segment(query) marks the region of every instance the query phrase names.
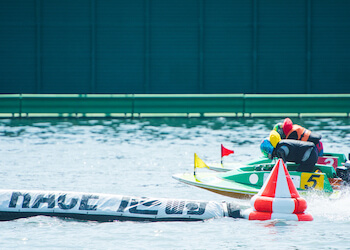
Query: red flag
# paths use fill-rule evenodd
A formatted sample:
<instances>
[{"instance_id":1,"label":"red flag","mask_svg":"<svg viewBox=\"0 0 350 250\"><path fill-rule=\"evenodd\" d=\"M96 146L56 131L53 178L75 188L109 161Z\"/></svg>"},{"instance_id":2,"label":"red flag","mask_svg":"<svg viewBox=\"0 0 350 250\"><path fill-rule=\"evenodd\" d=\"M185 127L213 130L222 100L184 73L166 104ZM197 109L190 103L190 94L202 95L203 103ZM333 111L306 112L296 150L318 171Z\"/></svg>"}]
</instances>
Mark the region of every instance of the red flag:
<instances>
[{"instance_id":1,"label":"red flag","mask_svg":"<svg viewBox=\"0 0 350 250\"><path fill-rule=\"evenodd\" d=\"M226 149L221 143L221 157L227 156L234 153L234 151L232 150Z\"/></svg>"}]
</instances>

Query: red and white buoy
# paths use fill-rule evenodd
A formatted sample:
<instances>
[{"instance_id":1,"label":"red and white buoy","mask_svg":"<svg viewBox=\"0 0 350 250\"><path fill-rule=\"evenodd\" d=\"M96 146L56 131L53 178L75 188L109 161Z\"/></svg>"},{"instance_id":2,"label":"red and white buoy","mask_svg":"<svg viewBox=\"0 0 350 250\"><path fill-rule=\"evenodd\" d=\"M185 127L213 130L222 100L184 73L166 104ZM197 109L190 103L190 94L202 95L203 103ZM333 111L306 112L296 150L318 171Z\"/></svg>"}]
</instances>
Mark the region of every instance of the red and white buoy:
<instances>
[{"instance_id":1,"label":"red and white buoy","mask_svg":"<svg viewBox=\"0 0 350 250\"><path fill-rule=\"evenodd\" d=\"M251 202L252 208L248 209L243 212L243 217L250 220L265 220L280 219L300 221L312 221L313 219L312 214L304 213L307 207L306 201L299 194L293 183L288 171L282 159L279 159L263 186L260 190L258 194L252 197Z\"/></svg>"}]
</instances>

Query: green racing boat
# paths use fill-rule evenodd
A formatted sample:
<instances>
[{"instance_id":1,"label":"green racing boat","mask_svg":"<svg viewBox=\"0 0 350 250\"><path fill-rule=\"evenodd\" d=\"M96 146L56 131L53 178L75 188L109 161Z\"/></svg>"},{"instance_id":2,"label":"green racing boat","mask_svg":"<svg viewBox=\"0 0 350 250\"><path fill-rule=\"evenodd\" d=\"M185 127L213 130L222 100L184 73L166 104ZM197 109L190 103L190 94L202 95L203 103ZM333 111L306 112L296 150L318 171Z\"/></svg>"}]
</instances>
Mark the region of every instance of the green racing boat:
<instances>
[{"instance_id":1,"label":"green racing boat","mask_svg":"<svg viewBox=\"0 0 350 250\"><path fill-rule=\"evenodd\" d=\"M211 191L223 195L235 198L249 198L258 193L264 182L266 180L277 161L276 159L271 160L267 158L261 158L257 160L245 163L240 163L220 164L208 164L207 166L211 171L203 171L195 173L174 174L173 178L181 182ZM300 172L296 171L298 165L291 162L286 163L287 168L295 186L301 195L305 195L311 191L324 194L335 196L339 195L341 191L341 187L350 183L350 163L344 154L330 153L325 153L323 157L320 157L312 172Z\"/></svg>"}]
</instances>

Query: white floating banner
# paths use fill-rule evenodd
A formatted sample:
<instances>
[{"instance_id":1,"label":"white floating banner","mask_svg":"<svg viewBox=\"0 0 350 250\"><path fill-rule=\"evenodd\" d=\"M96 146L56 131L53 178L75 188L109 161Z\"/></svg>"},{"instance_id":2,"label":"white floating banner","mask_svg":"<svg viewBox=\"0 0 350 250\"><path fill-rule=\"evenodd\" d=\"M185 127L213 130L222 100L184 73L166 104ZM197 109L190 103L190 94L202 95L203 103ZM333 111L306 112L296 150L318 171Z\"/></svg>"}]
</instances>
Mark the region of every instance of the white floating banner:
<instances>
[{"instance_id":1,"label":"white floating banner","mask_svg":"<svg viewBox=\"0 0 350 250\"><path fill-rule=\"evenodd\" d=\"M107 221L120 220L135 220L158 221L180 221L203 220L214 218L218 218L234 214L238 215L240 210L228 213L226 202L221 203L210 201L201 201L180 199L132 197L128 196L91 193L63 192L51 191L36 191L14 190L0 190L0 220L8 220L41 215L63 217L87 220Z\"/></svg>"}]
</instances>

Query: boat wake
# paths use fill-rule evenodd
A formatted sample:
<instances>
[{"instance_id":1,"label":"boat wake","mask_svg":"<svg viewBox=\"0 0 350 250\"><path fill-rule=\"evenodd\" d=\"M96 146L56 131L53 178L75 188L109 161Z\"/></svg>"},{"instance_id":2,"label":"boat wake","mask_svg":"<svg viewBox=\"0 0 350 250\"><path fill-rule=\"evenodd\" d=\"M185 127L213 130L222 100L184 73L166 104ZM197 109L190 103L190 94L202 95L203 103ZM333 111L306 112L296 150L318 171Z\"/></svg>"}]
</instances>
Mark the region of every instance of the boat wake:
<instances>
[{"instance_id":1,"label":"boat wake","mask_svg":"<svg viewBox=\"0 0 350 250\"><path fill-rule=\"evenodd\" d=\"M343 187L342 191L340 196L336 198L332 198L324 196L320 196L319 194L311 194L306 197L308 207L307 211L314 216L315 219L323 219L334 222L341 221L346 221L350 222L350 187Z\"/></svg>"}]
</instances>

